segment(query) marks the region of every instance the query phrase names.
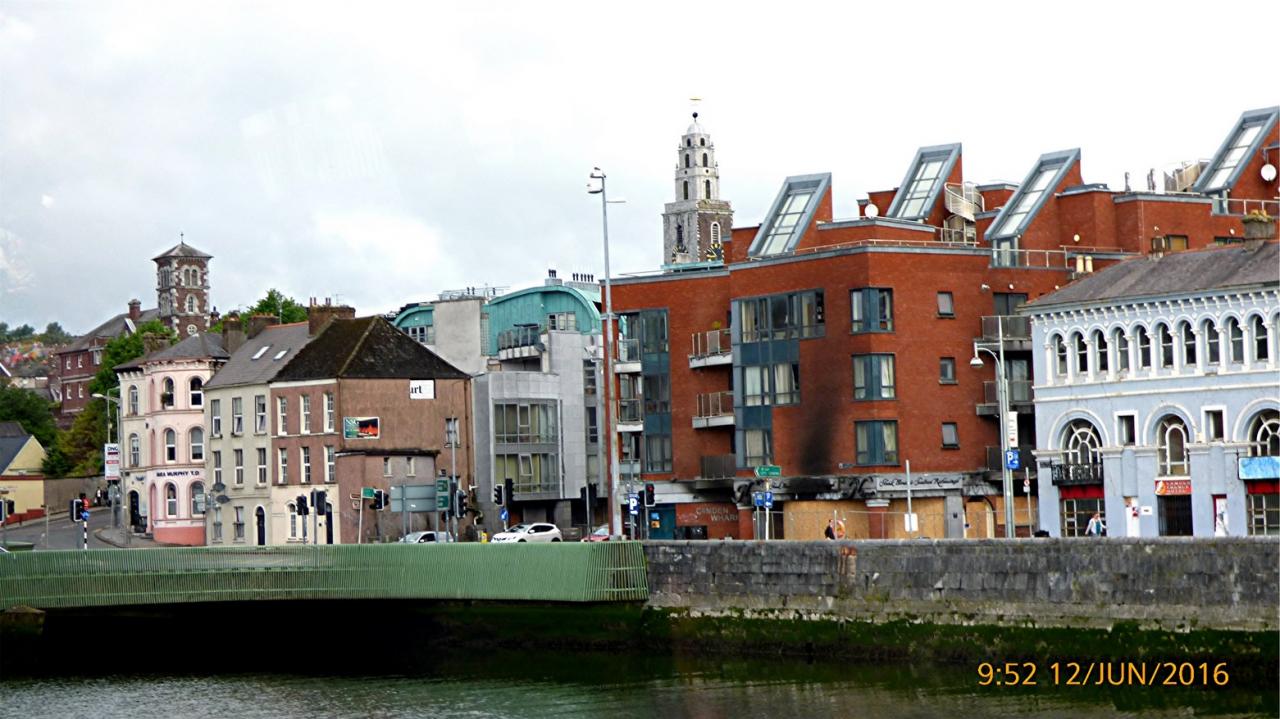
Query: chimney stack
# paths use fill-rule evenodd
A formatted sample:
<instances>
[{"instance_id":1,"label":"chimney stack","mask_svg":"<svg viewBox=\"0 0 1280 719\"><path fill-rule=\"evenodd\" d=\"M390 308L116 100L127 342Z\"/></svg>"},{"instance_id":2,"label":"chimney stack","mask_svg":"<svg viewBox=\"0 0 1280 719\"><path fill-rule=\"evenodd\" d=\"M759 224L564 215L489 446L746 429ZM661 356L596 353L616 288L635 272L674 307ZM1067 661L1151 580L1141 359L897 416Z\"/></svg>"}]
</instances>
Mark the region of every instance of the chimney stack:
<instances>
[{"instance_id":1,"label":"chimney stack","mask_svg":"<svg viewBox=\"0 0 1280 719\"><path fill-rule=\"evenodd\" d=\"M142 336L144 351L144 356L149 355L160 350L167 348L169 344L168 338L164 336L148 332Z\"/></svg>"},{"instance_id":2,"label":"chimney stack","mask_svg":"<svg viewBox=\"0 0 1280 719\"><path fill-rule=\"evenodd\" d=\"M222 335L224 348L229 354L233 353L245 343L246 337L239 314L235 312L231 312L223 321Z\"/></svg>"},{"instance_id":3,"label":"chimney stack","mask_svg":"<svg viewBox=\"0 0 1280 719\"><path fill-rule=\"evenodd\" d=\"M141 302L136 299L131 299L128 303L128 318L136 324L141 319Z\"/></svg>"},{"instance_id":4,"label":"chimney stack","mask_svg":"<svg viewBox=\"0 0 1280 719\"><path fill-rule=\"evenodd\" d=\"M332 305L330 300L326 299L325 304L321 305L313 301L308 308L308 314L309 336L315 336L333 319L355 319L355 308L343 305Z\"/></svg>"},{"instance_id":5,"label":"chimney stack","mask_svg":"<svg viewBox=\"0 0 1280 719\"><path fill-rule=\"evenodd\" d=\"M249 318L247 330L247 338L252 339L262 332L266 327L278 324L279 320L275 315L259 314L255 314Z\"/></svg>"}]
</instances>

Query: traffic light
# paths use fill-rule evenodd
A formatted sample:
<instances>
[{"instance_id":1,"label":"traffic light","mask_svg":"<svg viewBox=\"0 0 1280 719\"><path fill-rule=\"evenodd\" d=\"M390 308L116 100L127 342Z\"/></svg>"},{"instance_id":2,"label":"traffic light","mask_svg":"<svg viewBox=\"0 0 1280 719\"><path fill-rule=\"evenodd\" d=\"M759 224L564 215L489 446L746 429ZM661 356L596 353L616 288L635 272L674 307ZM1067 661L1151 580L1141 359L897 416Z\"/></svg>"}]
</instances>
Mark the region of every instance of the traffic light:
<instances>
[{"instance_id":1,"label":"traffic light","mask_svg":"<svg viewBox=\"0 0 1280 719\"><path fill-rule=\"evenodd\" d=\"M0 502L0 523L2 523L15 512L15 504L14 500L4 500Z\"/></svg>"},{"instance_id":2,"label":"traffic light","mask_svg":"<svg viewBox=\"0 0 1280 719\"><path fill-rule=\"evenodd\" d=\"M295 500L296 504L296 514L300 516L306 516L309 514L308 501L306 495L298 495Z\"/></svg>"},{"instance_id":3,"label":"traffic light","mask_svg":"<svg viewBox=\"0 0 1280 719\"><path fill-rule=\"evenodd\" d=\"M504 487L499 485L493 486L493 501L495 505L502 506L504 505Z\"/></svg>"},{"instance_id":4,"label":"traffic light","mask_svg":"<svg viewBox=\"0 0 1280 719\"><path fill-rule=\"evenodd\" d=\"M325 490L312 490L311 505L315 508L317 512L323 514L327 500L327 496Z\"/></svg>"},{"instance_id":5,"label":"traffic light","mask_svg":"<svg viewBox=\"0 0 1280 719\"><path fill-rule=\"evenodd\" d=\"M84 502L82 499L71 499L69 506L69 518L72 523L80 521L80 517L83 510Z\"/></svg>"},{"instance_id":6,"label":"traffic light","mask_svg":"<svg viewBox=\"0 0 1280 719\"><path fill-rule=\"evenodd\" d=\"M374 493L373 503L369 506L372 510L382 510L388 505L387 497L383 490L377 489Z\"/></svg>"},{"instance_id":7,"label":"traffic light","mask_svg":"<svg viewBox=\"0 0 1280 719\"><path fill-rule=\"evenodd\" d=\"M656 491L654 483L647 483L645 486L645 506L655 506L656 503L655 498Z\"/></svg>"},{"instance_id":8,"label":"traffic light","mask_svg":"<svg viewBox=\"0 0 1280 719\"><path fill-rule=\"evenodd\" d=\"M465 491L459 490L457 493L457 517L464 517L467 511L467 496Z\"/></svg>"}]
</instances>

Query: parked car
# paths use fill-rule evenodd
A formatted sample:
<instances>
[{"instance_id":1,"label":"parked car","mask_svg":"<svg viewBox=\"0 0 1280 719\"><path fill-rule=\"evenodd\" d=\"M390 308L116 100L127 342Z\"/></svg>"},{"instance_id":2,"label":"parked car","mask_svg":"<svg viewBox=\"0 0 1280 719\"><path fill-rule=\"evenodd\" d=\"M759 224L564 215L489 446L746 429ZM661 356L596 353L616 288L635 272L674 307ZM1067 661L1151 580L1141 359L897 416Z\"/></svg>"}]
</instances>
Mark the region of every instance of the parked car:
<instances>
[{"instance_id":1,"label":"parked car","mask_svg":"<svg viewBox=\"0 0 1280 719\"><path fill-rule=\"evenodd\" d=\"M555 525L547 523L523 523L514 526L503 532L499 532L492 537L491 542L496 543L531 542L562 542L562 533Z\"/></svg>"},{"instance_id":2,"label":"parked car","mask_svg":"<svg viewBox=\"0 0 1280 719\"><path fill-rule=\"evenodd\" d=\"M586 537L581 541L588 542L604 542L610 540L609 525L600 525Z\"/></svg>"},{"instance_id":3,"label":"parked car","mask_svg":"<svg viewBox=\"0 0 1280 719\"><path fill-rule=\"evenodd\" d=\"M399 540L400 543L424 543L447 542L454 542L453 538L448 532L424 531L417 531L406 535Z\"/></svg>"}]
</instances>

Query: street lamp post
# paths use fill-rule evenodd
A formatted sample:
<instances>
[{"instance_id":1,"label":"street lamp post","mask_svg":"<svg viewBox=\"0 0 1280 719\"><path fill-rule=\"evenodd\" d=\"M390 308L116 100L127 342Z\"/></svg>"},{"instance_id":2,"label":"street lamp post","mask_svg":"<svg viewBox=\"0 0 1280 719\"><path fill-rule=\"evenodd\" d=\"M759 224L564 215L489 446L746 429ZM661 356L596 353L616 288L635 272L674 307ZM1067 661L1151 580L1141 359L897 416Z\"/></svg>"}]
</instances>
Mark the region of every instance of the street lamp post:
<instances>
[{"instance_id":1,"label":"street lamp post","mask_svg":"<svg viewBox=\"0 0 1280 719\"><path fill-rule=\"evenodd\" d=\"M93 392L92 397L105 400L108 404L108 410L106 414L107 434L107 441L111 442L111 403L116 406L116 444L119 445L122 426L122 405L121 398L113 398L108 395L113 390L121 394L120 386L107 389L107 394ZM121 522L121 508L123 489L123 473L118 471L115 490L111 497L112 503L112 526L114 530L120 528ZM127 540L130 533L124 532Z\"/></svg>"},{"instance_id":2,"label":"street lamp post","mask_svg":"<svg viewBox=\"0 0 1280 719\"><path fill-rule=\"evenodd\" d=\"M972 368L981 368L984 364L978 352L987 352L996 362L995 370L1001 445L1001 465L1005 516L1006 538L1015 537L1014 525L1015 519L1013 503L1013 482L1008 460L1009 442L1008 422L1009 418L1008 385L1004 355L1003 332L1003 318L997 317L997 351L978 342L974 342L974 356L969 363Z\"/></svg>"},{"instance_id":3,"label":"street lamp post","mask_svg":"<svg viewBox=\"0 0 1280 719\"><path fill-rule=\"evenodd\" d=\"M621 534L621 514L618 493L619 475L617 437L612 388L613 379L612 358L614 342L614 319L611 292L607 207L606 174L597 166L590 175L590 179L599 180L599 189L588 186L588 193L601 195L604 260L604 290L605 310L603 336L606 341L604 361L604 383L606 414L605 428L609 438L609 476L608 493L610 508L610 535Z\"/></svg>"}]
</instances>

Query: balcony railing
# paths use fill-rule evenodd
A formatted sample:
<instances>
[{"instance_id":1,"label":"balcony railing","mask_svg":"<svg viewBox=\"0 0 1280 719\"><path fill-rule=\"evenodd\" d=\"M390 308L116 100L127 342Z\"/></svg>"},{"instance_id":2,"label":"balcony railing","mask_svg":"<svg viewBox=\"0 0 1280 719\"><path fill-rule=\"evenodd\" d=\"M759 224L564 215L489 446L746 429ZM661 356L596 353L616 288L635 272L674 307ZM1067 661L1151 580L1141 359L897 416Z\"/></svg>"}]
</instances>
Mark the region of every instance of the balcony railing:
<instances>
[{"instance_id":1,"label":"balcony railing","mask_svg":"<svg viewBox=\"0 0 1280 719\"><path fill-rule=\"evenodd\" d=\"M1027 380L1014 380L1008 381L1009 397L1009 405L1020 404L1028 404L1033 401L1032 382ZM984 381L984 404L998 404L997 382L993 381Z\"/></svg>"},{"instance_id":2,"label":"balcony railing","mask_svg":"<svg viewBox=\"0 0 1280 719\"><path fill-rule=\"evenodd\" d=\"M984 340L995 341L1002 335L1005 341L1014 340L1028 340L1031 336L1030 317L1008 315L982 316L982 335Z\"/></svg>"},{"instance_id":3,"label":"balcony railing","mask_svg":"<svg viewBox=\"0 0 1280 719\"><path fill-rule=\"evenodd\" d=\"M1261 211L1273 217L1280 215L1280 200L1276 200L1240 198L1214 198L1213 213L1240 216L1244 216L1253 211Z\"/></svg>"},{"instance_id":4,"label":"balcony railing","mask_svg":"<svg viewBox=\"0 0 1280 719\"><path fill-rule=\"evenodd\" d=\"M736 460L734 454L725 454L721 455L701 455L701 469L700 476L705 479L728 478L734 477L736 473Z\"/></svg>"},{"instance_id":5,"label":"balcony railing","mask_svg":"<svg viewBox=\"0 0 1280 719\"><path fill-rule=\"evenodd\" d=\"M1103 463L1055 463L1051 465L1051 480L1053 484L1059 486L1082 485L1103 485Z\"/></svg>"},{"instance_id":6,"label":"balcony railing","mask_svg":"<svg viewBox=\"0 0 1280 719\"><path fill-rule=\"evenodd\" d=\"M1001 472L1004 466L1004 456L1000 446L986 446L987 467L988 471ZM1032 454L1034 447L1030 445L1021 445L1016 448L1019 456L1019 474L1028 468L1034 475L1036 468L1035 460Z\"/></svg>"},{"instance_id":7,"label":"balcony railing","mask_svg":"<svg viewBox=\"0 0 1280 719\"><path fill-rule=\"evenodd\" d=\"M617 341L615 346L616 348L615 361L619 363L637 363L641 362L641 348L639 339L630 339L622 338Z\"/></svg>"},{"instance_id":8,"label":"balcony railing","mask_svg":"<svg viewBox=\"0 0 1280 719\"><path fill-rule=\"evenodd\" d=\"M618 401L618 409L617 420L619 424L634 424L643 423L642 400L638 399L622 399Z\"/></svg>"},{"instance_id":9,"label":"balcony railing","mask_svg":"<svg viewBox=\"0 0 1280 719\"><path fill-rule=\"evenodd\" d=\"M544 331L539 325L523 325L498 332L498 349L503 350L536 346L541 340L541 335Z\"/></svg>"},{"instance_id":10,"label":"balcony railing","mask_svg":"<svg viewBox=\"0 0 1280 719\"><path fill-rule=\"evenodd\" d=\"M691 359L729 354L731 350L731 333L729 329L721 329L695 333L692 337L692 351L690 355Z\"/></svg>"},{"instance_id":11,"label":"balcony railing","mask_svg":"<svg viewBox=\"0 0 1280 719\"><path fill-rule=\"evenodd\" d=\"M729 391L714 392L697 395L696 417L720 417L733 415L733 393Z\"/></svg>"}]
</instances>

